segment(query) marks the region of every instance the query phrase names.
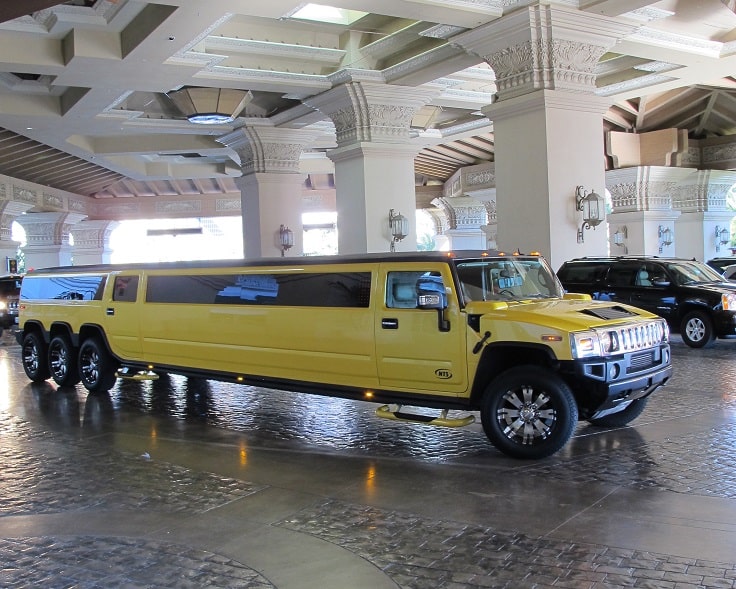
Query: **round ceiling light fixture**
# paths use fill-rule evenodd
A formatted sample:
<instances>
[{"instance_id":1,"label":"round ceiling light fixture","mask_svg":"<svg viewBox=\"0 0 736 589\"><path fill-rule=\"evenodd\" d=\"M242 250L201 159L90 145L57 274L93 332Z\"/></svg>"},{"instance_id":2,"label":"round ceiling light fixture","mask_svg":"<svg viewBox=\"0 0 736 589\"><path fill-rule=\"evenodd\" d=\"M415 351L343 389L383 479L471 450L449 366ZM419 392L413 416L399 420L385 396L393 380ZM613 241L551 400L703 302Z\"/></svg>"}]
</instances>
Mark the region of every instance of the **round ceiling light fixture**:
<instances>
[{"instance_id":1,"label":"round ceiling light fixture","mask_svg":"<svg viewBox=\"0 0 736 589\"><path fill-rule=\"evenodd\" d=\"M184 87L178 90L172 91L166 94L190 122L205 125L226 124L233 123L253 97L252 93L247 90L221 88Z\"/></svg>"}]
</instances>

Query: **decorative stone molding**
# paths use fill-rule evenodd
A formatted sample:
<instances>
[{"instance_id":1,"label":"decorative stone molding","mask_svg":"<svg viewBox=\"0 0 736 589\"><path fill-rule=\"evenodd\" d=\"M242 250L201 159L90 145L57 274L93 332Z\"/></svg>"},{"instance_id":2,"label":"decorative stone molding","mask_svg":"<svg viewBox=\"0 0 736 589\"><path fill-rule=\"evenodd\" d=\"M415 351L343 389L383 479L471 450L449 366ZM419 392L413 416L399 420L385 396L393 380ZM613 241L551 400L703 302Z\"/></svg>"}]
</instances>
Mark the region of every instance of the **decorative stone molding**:
<instances>
[{"instance_id":1,"label":"decorative stone molding","mask_svg":"<svg viewBox=\"0 0 736 589\"><path fill-rule=\"evenodd\" d=\"M71 227L70 232L74 239L74 250L89 250L101 252L108 248L110 235L115 228L119 226L119 222L115 221L97 221L83 220Z\"/></svg>"},{"instance_id":2,"label":"decorative stone molding","mask_svg":"<svg viewBox=\"0 0 736 589\"><path fill-rule=\"evenodd\" d=\"M730 190L736 183L736 172L731 172L716 170L701 170L694 173L684 182L678 184L673 190L673 208L684 212L728 212L729 210L726 198Z\"/></svg>"},{"instance_id":3,"label":"decorative stone molding","mask_svg":"<svg viewBox=\"0 0 736 589\"><path fill-rule=\"evenodd\" d=\"M300 173L299 168L300 157L306 146L311 145L315 138L319 136L320 132L289 129L273 127L269 121L252 121L243 127L218 139L219 142L235 150L240 157L243 175L257 173Z\"/></svg>"},{"instance_id":4,"label":"decorative stone molding","mask_svg":"<svg viewBox=\"0 0 736 589\"><path fill-rule=\"evenodd\" d=\"M239 213L241 209L242 203L241 198L234 198L230 199L217 199L215 207L215 210L219 212L235 212Z\"/></svg>"},{"instance_id":5,"label":"decorative stone molding","mask_svg":"<svg viewBox=\"0 0 736 589\"><path fill-rule=\"evenodd\" d=\"M488 220L487 210L484 204L472 198L466 197L454 197L450 198L440 197L432 201L433 204L444 212L448 221L448 227L450 230L461 229L478 228L483 225L487 224Z\"/></svg>"},{"instance_id":6,"label":"decorative stone molding","mask_svg":"<svg viewBox=\"0 0 736 589\"><path fill-rule=\"evenodd\" d=\"M72 226L80 221L85 217L72 213L29 213L15 219L24 229L26 233L27 247L65 246L69 244L69 235Z\"/></svg>"},{"instance_id":7,"label":"decorative stone molding","mask_svg":"<svg viewBox=\"0 0 736 589\"><path fill-rule=\"evenodd\" d=\"M464 167L454 173L444 185L443 190L443 196L447 198L462 196L477 196L484 193L491 193L496 189L495 162L487 163Z\"/></svg>"},{"instance_id":8,"label":"decorative stone molding","mask_svg":"<svg viewBox=\"0 0 736 589\"><path fill-rule=\"evenodd\" d=\"M595 92L595 68L601 56L613 47L616 41L632 33L642 26L623 23L616 19L590 12L572 10L556 5L536 5L518 11L451 38L450 42L480 57L495 70L499 101L530 93L537 90L563 90L577 92Z\"/></svg>"},{"instance_id":9,"label":"decorative stone molding","mask_svg":"<svg viewBox=\"0 0 736 589\"><path fill-rule=\"evenodd\" d=\"M155 213L189 213L193 215L199 215L202 210L202 202L199 200L189 200L185 201L161 201L155 203Z\"/></svg>"},{"instance_id":10,"label":"decorative stone molding","mask_svg":"<svg viewBox=\"0 0 736 589\"><path fill-rule=\"evenodd\" d=\"M424 89L372 83L350 81L317 96L304 100L305 104L321 112L332 120L335 126L338 147L361 142L394 143L406 143L410 141L409 130L411 121L417 111L439 93L441 89Z\"/></svg>"},{"instance_id":11,"label":"decorative stone molding","mask_svg":"<svg viewBox=\"0 0 736 589\"><path fill-rule=\"evenodd\" d=\"M681 168L645 166L606 171L606 187L611 195L612 213L643 211L671 211L673 207L673 196L684 179L693 174L693 170Z\"/></svg>"}]
</instances>

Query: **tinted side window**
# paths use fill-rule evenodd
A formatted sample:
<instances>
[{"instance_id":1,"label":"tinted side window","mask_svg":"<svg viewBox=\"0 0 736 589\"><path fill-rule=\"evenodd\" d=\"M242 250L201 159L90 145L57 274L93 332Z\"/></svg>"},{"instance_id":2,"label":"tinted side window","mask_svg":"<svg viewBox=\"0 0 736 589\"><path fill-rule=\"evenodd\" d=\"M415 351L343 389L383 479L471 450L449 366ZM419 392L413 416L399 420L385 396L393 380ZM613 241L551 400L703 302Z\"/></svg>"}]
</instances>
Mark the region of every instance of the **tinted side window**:
<instances>
[{"instance_id":1,"label":"tinted side window","mask_svg":"<svg viewBox=\"0 0 736 589\"><path fill-rule=\"evenodd\" d=\"M640 265L622 264L614 264L609 270L606 282L612 286L634 286L640 274Z\"/></svg>"},{"instance_id":2,"label":"tinted side window","mask_svg":"<svg viewBox=\"0 0 736 589\"><path fill-rule=\"evenodd\" d=\"M560 270L558 276L562 282L590 284L603 279L608 268L608 264L602 263L583 263L581 264L568 264L563 266Z\"/></svg>"},{"instance_id":3,"label":"tinted side window","mask_svg":"<svg viewBox=\"0 0 736 589\"><path fill-rule=\"evenodd\" d=\"M79 300L101 300L107 275L74 275L72 276L27 276L23 279L20 298L23 300L44 299Z\"/></svg>"},{"instance_id":4,"label":"tinted side window","mask_svg":"<svg viewBox=\"0 0 736 589\"><path fill-rule=\"evenodd\" d=\"M137 292L139 279L137 275L135 276L116 276L114 284L113 299L114 301L135 302L137 297Z\"/></svg>"},{"instance_id":5,"label":"tinted side window","mask_svg":"<svg viewBox=\"0 0 736 589\"><path fill-rule=\"evenodd\" d=\"M300 273L289 274L169 275L149 277L147 283L146 301L160 303L257 305L262 304L283 306L330 307L369 307L370 301L371 272L339 273Z\"/></svg>"}]
</instances>

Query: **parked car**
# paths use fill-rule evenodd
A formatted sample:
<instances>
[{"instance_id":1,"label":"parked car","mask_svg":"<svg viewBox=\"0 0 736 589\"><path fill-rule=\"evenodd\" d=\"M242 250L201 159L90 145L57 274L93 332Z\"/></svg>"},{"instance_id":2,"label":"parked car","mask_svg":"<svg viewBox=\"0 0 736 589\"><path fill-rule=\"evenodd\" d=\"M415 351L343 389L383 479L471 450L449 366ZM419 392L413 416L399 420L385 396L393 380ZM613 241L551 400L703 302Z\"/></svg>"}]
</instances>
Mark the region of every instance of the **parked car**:
<instances>
[{"instance_id":1,"label":"parked car","mask_svg":"<svg viewBox=\"0 0 736 589\"><path fill-rule=\"evenodd\" d=\"M706 264L711 267L715 269L719 274L723 274L723 273L728 266L736 264L736 257L730 256L732 257L719 257L713 258L707 261Z\"/></svg>"},{"instance_id":2,"label":"parked car","mask_svg":"<svg viewBox=\"0 0 736 589\"><path fill-rule=\"evenodd\" d=\"M18 308L21 283L21 277L14 275L0 277L0 335L4 329L8 329L18 322Z\"/></svg>"},{"instance_id":3,"label":"parked car","mask_svg":"<svg viewBox=\"0 0 736 589\"><path fill-rule=\"evenodd\" d=\"M614 301L633 305L657 314L666 319L672 331L679 333L687 345L696 348L709 346L715 339L736 335L736 283L727 282L716 270L705 264L694 260L651 257L625 257L580 258L565 262L558 271L558 276L567 292L587 293L597 300Z\"/></svg>"},{"instance_id":4,"label":"parked car","mask_svg":"<svg viewBox=\"0 0 736 589\"><path fill-rule=\"evenodd\" d=\"M726 279L730 281L736 281L736 263L725 267L724 272L723 270L722 276Z\"/></svg>"}]
</instances>

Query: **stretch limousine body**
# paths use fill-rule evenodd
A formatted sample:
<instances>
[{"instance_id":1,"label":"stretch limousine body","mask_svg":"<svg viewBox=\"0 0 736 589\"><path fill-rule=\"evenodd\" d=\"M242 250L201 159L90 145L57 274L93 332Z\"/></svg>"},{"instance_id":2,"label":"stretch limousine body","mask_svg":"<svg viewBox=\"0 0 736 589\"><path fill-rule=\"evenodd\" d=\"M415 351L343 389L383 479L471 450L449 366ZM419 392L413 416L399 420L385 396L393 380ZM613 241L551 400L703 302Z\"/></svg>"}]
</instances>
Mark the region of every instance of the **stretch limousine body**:
<instances>
[{"instance_id":1,"label":"stretch limousine body","mask_svg":"<svg viewBox=\"0 0 736 589\"><path fill-rule=\"evenodd\" d=\"M641 413L650 394L672 375L666 322L652 314L624 305L590 301L590 296L566 294L545 260L538 256L505 256L496 252L425 252L232 261L65 267L31 271L22 282L18 336L25 373L34 382L52 377L60 386L81 383L92 393L110 389L118 378L164 372L384 403L376 412L379 417L449 426L467 425L477 410L489 440L504 453L518 458L536 458L551 455L567 443L579 418L603 426L623 426ZM442 410L436 418L409 412L403 406L426 407ZM465 416L449 417L449 410L462 410Z\"/></svg>"}]
</instances>

